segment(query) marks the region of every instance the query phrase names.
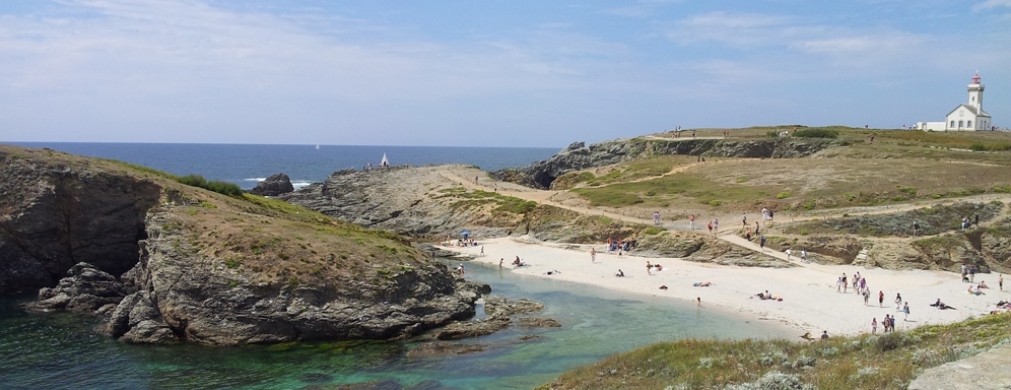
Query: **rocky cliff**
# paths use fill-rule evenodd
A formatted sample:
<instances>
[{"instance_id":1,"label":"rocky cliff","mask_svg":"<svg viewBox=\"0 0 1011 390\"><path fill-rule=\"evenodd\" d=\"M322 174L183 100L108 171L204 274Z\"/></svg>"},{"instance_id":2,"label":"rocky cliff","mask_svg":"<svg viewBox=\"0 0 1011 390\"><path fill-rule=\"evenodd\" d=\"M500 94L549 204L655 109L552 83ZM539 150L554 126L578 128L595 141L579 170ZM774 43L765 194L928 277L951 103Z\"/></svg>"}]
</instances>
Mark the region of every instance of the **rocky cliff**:
<instances>
[{"instance_id":1,"label":"rocky cliff","mask_svg":"<svg viewBox=\"0 0 1011 390\"><path fill-rule=\"evenodd\" d=\"M145 217L148 210L158 203L161 188L152 182L104 170L92 170L92 164L84 160L65 159L62 154L46 150L30 150L0 146L0 256L0 295L22 292L36 291L40 288L53 286L74 265L80 262L88 263L107 273L119 275L133 267L137 263L138 241L146 237Z\"/></svg>"},{"instance_id":2,"label":"rocky cliff","mask_svg":"<svg viewBox=\"0 0 1011 390\"><path fill-rule=\"evenodd\" d=\"M84 158L48 151L0 146L0 187L0 291L4 294L43 287L36 310L65 309L108 316L107 333L122 340L141 344L183 341L220 345L326 339L382 339L412 335L474 315L475 302L488 288L461 281L441 264L422 255L400 236L336 221L321 214L275 200L249 195L230 197L178 183L170 175L118 162Z\"/></svg>"},{"instance_id":3,"label":"rocky cliff","mask_svg":"<svg viewBox=\"0 0 1011 390\"><path fill-rule=\"evenodd\" d=\"M480 287L455 278L444 266L417 258L406 252L402 263L394 267L379 264L362 267L350 266L344 277L305 283L296 276L278 278L229 266L191 246L185 232L172 226L177 223L170 214L156 213L149 217L149 238L141 242L140 263L122 279L133 293L125 298L114 311L107 328L110 335L131 342L156 343L183 339L206 344L228 345L328 339L384 339L418 334L426 330L474 315L474 303L479 297Z\"/></svg>"},{"instance_id":4,"label":"rocky cliff","mask_svg":"<svg viewBox=\"0 0 1011 390\"><path fill-rule=\"evenodd\" d=\"M629 140L613 140L587 146L582 142L573 143L549 159L533 163L526 167L498 171L493 174L501 179L532 187L543 189L550 188L555 179L569 172L615 164L646 156L679 155L756 158L795 158L809 156L832 145L832 141L784 138L768 139L681 139L637 138Z\"/></svg>"},{"instance_id":5,"label":"rocky cliff","mask_svg":"<svg viewBox=\"0 0 1011 390\"><path fill-rule=\"evenodd\" d=\"M449 178L456 174L472 178L479 170L459 165L445 165L422 167L403 167L365 171L346 170L335 172L324 183L315 183L292 193L281 195L279 199L308 208L339 219L365 227L388 230L414 237L438 237L448 235L456 236L462 229L470 229L479 237L505 235L522 225L526 208L533 207L518 199L500 196L492 191L468 192L458 183Z\"/></svg>"}]
</instances>

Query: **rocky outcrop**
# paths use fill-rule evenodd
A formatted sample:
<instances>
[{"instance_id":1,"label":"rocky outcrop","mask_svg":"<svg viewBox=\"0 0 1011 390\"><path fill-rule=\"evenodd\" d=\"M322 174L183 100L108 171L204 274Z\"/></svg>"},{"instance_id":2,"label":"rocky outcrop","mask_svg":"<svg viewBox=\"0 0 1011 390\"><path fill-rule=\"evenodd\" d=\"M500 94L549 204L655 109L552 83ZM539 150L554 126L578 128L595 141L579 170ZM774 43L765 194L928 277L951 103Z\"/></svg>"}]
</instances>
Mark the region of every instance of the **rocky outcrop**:
<instances>
[{"instance_id":1,"label":"rocky outcrop","mask_svg":"<svg viewBox=\"0 0 1011 390\"><path fill-rule=\"evenodd\" d=\"M95 170L87 163L65 163L55 159L51 162L34 158L33 154L63 156L51 151L32 151L14 148L2 148L0 152L0 209L0 295L32 291L53 286L74 265L82 262L113 275L119 275L133 267L137 263L138 240L145 238L144 218L148 210L157 204L160 196L160 187L148 181L125 175Z\"/></svg>"},{"instance_id":2,"label":"rocky outcrop","mask_svg":"<svg viewBox=\"0 0 1011 390\"><path fill-rule=\"evenodd\" d=\"M59 284L53 288L42 288L38 295L38 301L28 305L29 309L42 311L51 310L65 310L83 313L102 313L111 310L126 296L126 291L123 285L114 276L102 271L87 263L78 263L68 271L69 276L60 280Z\"/></svg>"},{"instance_id":3,"label":"rocky outcrop","mask_svg":"<svg viewBox=\"0 0 1011 390\"><path fill-rule=\"evenodd\" d=\"M256 186L247 192L263 196L276 196L294 191L294 188L290 180L289 176L284 173L279 173L271 176L262 181L258 182Z\"/></svg>"},{"instance_id":4,"label":"rocky outcrop","mask_svg":"<svg viewBox=\"0 0 1011 390\"><path fill-rule=\"evenodd\" d=\"M479 319L455 322L434 332L431 336L437 340L452 340L476 337L491 334L508 328L512 323L512 317L537 312L543 310L543 304L524 298L517 300L512 300L499 296L485 296L484 301L484 311L489 317ZM520 325L526 327L558 327L562 326L555 320L544 318L520 318Z\"/></svg>"},{"instance_id":5,"label":"rocky outcrop","mask_svg":"<svg viewBox=\"0 0 1011 390\"><path fill-rule=\"evenodd\" d=\"M459 188L459 184L447 178L450 171L462 169L459 165L375 169L364 171L347 170L335 172L324 183L315 183L278 198L360 226L393 231L399 234L415 237L453 235L466 228L479 237L504 236L521 224L521 216L508 212L490 212L483 201L463 198L455 199L453 188ZM490 196L485 200L498 201Z\"/></svg>"},{"instance_id":6,"label":"rocky outcrop","mask_svg":"<svg viewBox=\"0 0 1011 390\"><path fill-rule=\"evenodd\" d=\"M656 235L652 236L648 235L640 237L638 241L638 248L632 252L637 256L650 257L679 258L689 261L738 266L779 268L793 267L791 263L764 254L727 243L704 234L689 232L671 232L670 234Z\"/></svg>"},{"instance_id":7,"label":"rocky outcrop","mask_svg":"<svg viewBox=\"0 0 1011 390\"><path fill-rule=\"evenodd\" d=\"M231 273L224 267L213 267L214 261L189 247L176 231L164 228L169 218L156 212L148 218L149 238L141 242L141 257L136 267L123 276L124 283L135 291L120 303L107 327L108 334L125 341L143 343L158 343L182 339L203 344L230 345L315 340L386 339L420 334L427 330L475 315L475 302L488 287L456 279L445 266L432 262L420 267L405 267L385 276L382 284L372 280L340 280L323 285L293 285L286 281L256 282Z\"/></svg>"},{"instance_id":8,"label":"rocky outcrop","mask_svg":"<svg viewBox=\"0 0 1011 390\"><path fill-rule=\"evenodd\" d=\"M911 390L950 389L994 390L1002 390L1011 389L1011 377L1007 373L1007 369L1011 362L1011 344L1004 344L977 355L951 362L925 370L914 379L907 388Z\"/></svg>"},{"instance_id":9,"label":"rocky outcrop","mask_svg":"<svg viewBox=\"0 0 1011 390\"><path fill-rule=\"evenodd\" d=\"M549 159L534 163L526 167L498 171L493 174L502 180L542 189L550 188L555 179L569 172L621 163L643 156L682 155L724 157L765 158L793 158L809 156L832 145L832 141L783 138L759 140L719 139L685 139L673 140L647 139L617 140L604 142L587 146L582 142L573 143Z\"/></svg>"}]
</instances>

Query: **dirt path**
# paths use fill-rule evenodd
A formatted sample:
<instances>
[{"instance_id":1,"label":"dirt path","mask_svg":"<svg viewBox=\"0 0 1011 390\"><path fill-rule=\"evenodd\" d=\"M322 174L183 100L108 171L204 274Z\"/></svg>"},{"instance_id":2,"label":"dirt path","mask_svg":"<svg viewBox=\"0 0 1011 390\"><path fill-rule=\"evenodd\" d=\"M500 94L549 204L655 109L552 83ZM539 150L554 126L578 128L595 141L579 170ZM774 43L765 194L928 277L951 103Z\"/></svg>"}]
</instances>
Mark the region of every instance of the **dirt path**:
<instances>
[{"instance_id":1,"label":"dirt path","mask_svg":"<svg viewBox=\"0 0 1011 390\"><path fill-rule=\"evenodd\" d=\"M484 181L478 180L478 184L461 176L458 172L447 170L438 171L441 176L470 190L478 189L488 191L495 191L504 195L557 207L586 215L599 215L626 222L653 225L653 220L588 207L568 205L553 199L565 191L539 190L494 180L485 173L475 169L473 171L484 175ZM848 208L808 212L801 215L785 215L777 213L777 220L784 222L798 222L822 219L841 218L845 215L853 216L898 213L941 204L952 204L960 202L985 202L995 200L1006 202L1011 201L1011 194L989 194L942 200L925 200L907 204ZM736 246L789 262L797 266L821 270L820 265L812 263L803 263L799 261L799 253L788 261L785 253L768 248L760 249L758 244L751 242L736 234L738 228L734 227L726 227L723 233L716 235L718 239ZM660 225L668 230L688 230L686 222L668 222ZM677 167L659 177L683 172L700 164L713 164L712 163L693 163ZM733 221L733 218L720 218L724 221ZM469 169L466 173L468 178L472 172ZM701 228L704 221L697 221Z\"/></svg>"}]
</instances>

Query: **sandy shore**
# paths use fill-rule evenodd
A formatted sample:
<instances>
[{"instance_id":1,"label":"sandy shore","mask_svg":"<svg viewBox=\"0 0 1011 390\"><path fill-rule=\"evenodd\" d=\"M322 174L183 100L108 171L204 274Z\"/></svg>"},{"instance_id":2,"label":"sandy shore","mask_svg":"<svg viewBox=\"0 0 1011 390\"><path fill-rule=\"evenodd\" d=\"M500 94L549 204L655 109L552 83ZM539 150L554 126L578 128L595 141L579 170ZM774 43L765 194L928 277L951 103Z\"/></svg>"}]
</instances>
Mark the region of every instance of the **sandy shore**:
<instances>
[{"instance_id":1,"label":"sandy shore","mask_svg":"<svg viewBox=\"0 0 1011 390\"><path fill-rule=\"evenodd\" d=\"M825 329L832 335L852 335L871 332L870 322L874 317L880 323L886 314L897 316L896 328L900 330L922 325L950 323L989 313L998 301L1011 299L1011 280L1007 281L1003 293L997 289L997 274L977 274L975 282L985 281L992 288L983 290L985 295L971 295L957 273L936 271L897 271L849 266L808 265L786 269L751 268L697 263L668 258L643 258L632 255L607 254L603 245L592 246L597 252L595 263L591 263L590 246L533 242L522 238L500 238L482 241L485 254L473 260L496 265L503 258L506 271L559 279L648 296L667 297L694 302L700 297L702 309L721 310L764 321L776 321L798 330L798 335L808 332L818 336ZM862 297L851 290L847 293L836 292L836 279L845 272L850 279L857 271L865 278L872 293L866 306ZM895 307L896 293L911 306L908 321ZM446 247L463 254L478 255L482 247ZM956 310L941 310L928 306L939 298ZM647 273L646 261L663 264L663 271ZM755 295L766 290L783 300L761 300ZM514 268L510 264L517 255L530 266ZM711 287L693 287L694 282L712 282ZM883 308L878 305L878 291L885 294ZM625 272L624 279L613 276L620 269ZM667 290L659 289L666 284Z\"/></svg>"}]
</instances>

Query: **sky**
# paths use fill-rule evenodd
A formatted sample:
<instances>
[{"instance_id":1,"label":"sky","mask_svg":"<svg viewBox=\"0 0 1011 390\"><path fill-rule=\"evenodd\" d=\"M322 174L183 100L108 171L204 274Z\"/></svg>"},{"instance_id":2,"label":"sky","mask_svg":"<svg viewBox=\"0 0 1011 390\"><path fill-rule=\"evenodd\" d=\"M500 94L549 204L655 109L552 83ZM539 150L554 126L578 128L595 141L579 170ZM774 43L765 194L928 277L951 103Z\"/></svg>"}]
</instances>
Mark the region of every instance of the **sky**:
<instances>
[{"instance_id":1,"label":"sky","mask_svg":"<svg viewBox=\"0 0 1011 390\"><path fill-rule=\"evenodd\" d=\"M920 121L938 121L967 99L966 87L977 70L985 84L984 107L996 125L1011 127L1011 0L694 1L690 0L566 1L204 0L1 0L0 5L0 141L208 143L560 147L579 141L591 143L681 128L731 128L767 125L840 125L894 129Z\"/></svg>"}]
</instances>

